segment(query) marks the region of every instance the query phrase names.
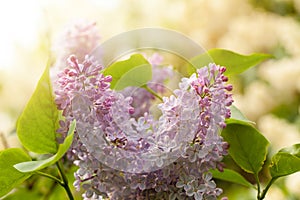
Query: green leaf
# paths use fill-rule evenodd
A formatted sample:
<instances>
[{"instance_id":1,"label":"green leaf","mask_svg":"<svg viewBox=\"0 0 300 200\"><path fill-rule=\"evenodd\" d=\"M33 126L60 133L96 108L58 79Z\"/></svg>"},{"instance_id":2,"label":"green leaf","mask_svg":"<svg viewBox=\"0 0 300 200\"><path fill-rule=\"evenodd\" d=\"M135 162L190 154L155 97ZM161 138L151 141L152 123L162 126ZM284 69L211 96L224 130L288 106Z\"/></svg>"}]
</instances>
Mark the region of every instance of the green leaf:
<instances>
[{"instance_id":1,"label":"green leaf","mask_svg":"<svg viewBox=\"0 0 300 200\"><path fill-rule=\"evenodd\" d=\"M210 63L215 63L222 66L225 66L227 70L226 69L225 75L229 75L227 76L239 74L251 67L256 65L265 60L273 57L272 55L259 53L254 53L250 55L242 55L228 50L222 49L211 49L206 52L206 53L198 55L199 56L194 57L191 61L194 67L190 66L189 69L190 74L194 73L198 67L199 68L206 66Z\"/></svg>"},{"instance_id":2,"label":"green leaf","mask_svg":"<svg viewBox=\"0 0 300 200\"><path fill-rule=\"evenodd\" d=\"M111 75L112 77L111 88L117 90L121 90L129 86L135 86L140 87L144 85L149 81L152 79L152 67L149 63L142 55L138 54L134 54L127 60L116 62L111 65L104 70L103 74L106 75Z\"/></svg>"},{"instance_id":3,"label":"green leaf","mask_svg":"<svg viewBox=\"0 0 300 200\"><path fill-rule=\"evenodd\" d=\"M272 177L274 178L278 178L284 176L286 176L296 172L300 171L300 158L296 156L286 152L279 152L273 156L271 160L270 171Z\"/></svg>"},{"instance_id":4,"label":"green leaf","mask_svg":"<svg viewBox=\"0 0 300 200\"><path fill-rule=\"evenodd\" d=\"M295 144L290 147L287 147L280 150L279 152L284 152L289 153L299 158L300 158L300 143L296 144Z\"/></svg>"},{"instance_id":5,"label":"green leaf","mask_svg":"<svg viewBox=\"0 0 300 200\"><path fill-rule=\"evenodd\" d=\"M244 177L235 171L230 169L224 169L223 173L217 170L212 170L210 171L212 174L214 178L226 181L233 183L235 183L246 187L255 188L251 183L247 181Z\"/></svg>"},{"instance_id":6,"label":"green leaf","mask_svg":"<svg viewBox=\"0 0 300 200\"><path fill-rule=\"evenodd\" d=\"M17 128L17 133L20 140L24 147L28 150L33 152L42 154L45 153L57 153L56 131L58 127L58 111L56 106L54 100L52 93L52 88L49 76L49 67L46 67L45 71L40 79L36 88L32 96L20 117L18 121Z\"/></svg>"},{"instance_id":7,"label":"green leaf","mask_svg":"<svg viewBox=\"0 0 300 200\"><path fill-rule=\"evenodd\" d=\"M21 172L30 172L37 171L52 165L54 164L63 157L63 156L67 151L71 145L73 140L74 130L75 132L76 123L77 122L73 121L69 128L68 135L65 139L64 143L59 145L58 150L56 154L52 156L47 159L43 160L33 161L19 163L13 166L15 167L15 168Z\"/></svg>"},{"instance_id":8,"label":"green leaf","mask_svg":"<svg viewBox=\"0 0 300 200\"><path fill-rule=\"evenodd\" d=\"M227 142L230 144L229 153L236 163L244 170L249 173L257 174L262 168L262 166L266 158L267 152L267 148L269 143L266 138L251 125L239 124L228 124L224 130L223 129L222 135Z\"/></svg>"},{"instance_id":9,"label":"green leaf","mask_svg":"<svg viewBox=\"0 0 300 200\"><path fill-rule=\"evenodd\" d=\"M226 124L238 124L251 125L255 124L255 122L248 120L241 112L236 106L232 105L230 108L231 112L231 117L228 119L226 119Z\"/></svg>"},{"instance_id":10,"label":"green leaf","mask_svg":"<svg viewBox=\"0 0 300 200\"><path fill-rule=\"evenodd\" d=\"M28 189L29 188L21 187L23 188L18 188L12 193L7 196L5 196L5 200L18 200L22 199L35 200L40 200L44 197L43 195L38 193L38 191L33 191L32 188Z\"/></svg>"},{"instance_id":11,"label":"green leaf","mask_svg":"<svg viewBox=\"0 0 300 200\"><path fill-rule=\"evenodd\" d=\"M273 156L271 160L270 171L271 175L273 178L277 178L283 176L284 176L300 171L300 143L292 145L292 146L281 149L278 153Z\"/></svg>"},{"instance_id":12,"label":"green leaf","mask_svg":"<svg viewBox=\"0 0 300 200\"><path fill-rule=\"evenodd\" d=\"M21 183L32 175L31 173L24 173L20 172L13 167L13 165L17 163L26 161L30 161L31 159L22 149L18 148L12 148L1 151L0 152L0 197L4 196L6 194L12 190L15 187Z\"/></svg>"},{"instance_id":13,"label":"green leaf","mask_svg":"<svg viewBox=\"0 0 300 200\"><path fill-rule=\"evenodd\" d=\"M43 199L44 195L43 197L42 193L39 193L39 191L35 191L31 188L29 189L25 187L21 187L23 188L18 188L12 193L7 196L5 196L5 200L18 200L22 199L35 200L39 200ZM45 185L43 188L44 189Z\"/></svg>"}]
</instances>

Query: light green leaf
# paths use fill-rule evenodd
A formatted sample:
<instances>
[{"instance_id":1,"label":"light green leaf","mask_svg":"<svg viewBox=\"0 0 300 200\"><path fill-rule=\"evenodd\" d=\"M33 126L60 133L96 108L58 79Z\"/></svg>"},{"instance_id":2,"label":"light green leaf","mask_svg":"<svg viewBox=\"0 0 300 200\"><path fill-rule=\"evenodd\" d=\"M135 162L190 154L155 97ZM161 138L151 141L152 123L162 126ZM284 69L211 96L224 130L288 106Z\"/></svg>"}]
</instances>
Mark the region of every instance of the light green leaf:
<instances>
[{"instance_id":1,"label":"light green leaf","mask_svg":"<svg viewBox=\"0 0 300 200\"><path fill-rule=\"evenodd\" d=\"M75 132L76 123L77 122L73 121L69 128L68 135L65 139L64 143L59 145L58 150L56 154L52 156L47 159L43 160L33 161L19 163L13 166L15 167L15 168L21 172L30 172L37 171L52 165L54 164L63 157L63 155L67 152L71 145L73 140L74 130Z\"/></svg>"},{"instance_id":2,"label":"light green leaf","mask_svg":"<svg viewBox=\"0 0 300 200\"><path fill-rule=\"evenodd\" d=\"M205 53L197 56L192 59L191 62L192 63L194 67L189 66L189 70L190 74L194 73L198 67L199 68L206 66L210 63L215 63L222 66L225 66L227 70L226 69L225 75L229 75L227 76L239 74L251 67L256 65L265 60L273 57L272 55L259 53L254 53L250 55L242 55L228 50L222 49L213 49L209 50Z\"/></svg>"},{"instance_id":3,"label":"light green leaf","mask_svg":"<svg viewBox=\"0 0 300 200\"><path fill-rule=\"evenodd\" d=\"M224 169L223 173L217 170L212 170L210 171L212 174L214 178L226 181L233 183L235 183L246 187L255 188L251 183L247 181L244 177L235 171L230 169Z\"/></svg>"},{"instance_id":4,"label":"light green leaf","mask_svg":"<svg viewBox=\"0 0 300 200\"><path fill-rule=\"evenodd\" d=\"M251 125L237 124L228 124L224 130L223 129L222 135L227 142L230 144L229 153L236 163L244 170L249 173L257 174L261 170L267 154L267 148L269 144L266 138Z\"/></svg>"},{"instance_id":5,"label":"light green leaf","mask_svg":"<svg viewBox=\"0 0 300 200\"><path fill-rule=\"evenodd\" d=\"M103 74L106 75L111 75L112 77L111 88L117 90L121 90L129 86L133 86L140 87L144 85L149 81L152 79L152 67L149 63L142 55L138 54L134 54L127 60L116 62L111 65L104 70Z\"/></svg>"},{"instance_id":6,"label":"light green leaf","mask_svg":"<svg viewBox=\"0 0 300 200\"><path fill-rule=\"evenodd\" d=\"M13 167L16 163L18 163L26 161L30 161L31 159L22 149L16 148L12 148L1 151L0 152L0 197L4 196L6 194L12 190L15 187L20 184L32 175L31 173L24 173L20 172Z\"/></svg>"},{"instance_id":7,"label":"light green leaf","mask_svg":"<svg viewBox=\"0 0 300 200\"><path fill-rule=\"evenodd\" d=\"M34 189L30 188L30 189L26 187L18 187L17 190L7 196L5 196L5 200L24 200L22 199L31 200L40 200L44 197L43 196L38 190L36 192Z\"/></svg>"},{"instance_id":8,"label":"light green leaf","mask_svg":"<svg viewBox=\"0 0 300 200\"><path fill-rule=\"evenodd\" d=\"M299 143L282 149L276 154L272 157L271 162L270 168L270 172L273 178L277 178L283 176L284 176L300 171L300 145Z\"/></svg>"},{"instance_id":9,"label":"light green leaf","mask_svg":"<svg viewBox=\"0 0 300 200\"><path fill-rule=\"evenodd\" d=\"M236 106L232 105L230 108L231 112L231 117L228 119L226 119L226 124L234 124L232 123L239 124L252 125L256 123L254 122L253 122L247 119Z\"/></svg>"},{"instance_id":10,"label":"light green leaf","mask_svg":"<svg viewBox=\"0 0 300 200\"><path fill-rule=\"evenodd\" d=\"M280 150L279 152L284 152L289 153L299 158L300 158L300 143L296 144L295 144L290 147L287 147Z\"/></svg>"},{"instance_id":11,"label":"light green leaf","mask_svg":"<svg viewBox=\"0 0 300 200\"><path fill-rule=\"evenodd\" d=\"M24 147L28 150L33 152L42 154L45 153L57 153L56 131L58 127L58 111L56 107L52 93L52 88L49 76L49 67L46 67L45 71L40 79L36 88L32 96L20 117L18 121L17 128L17 133L20 140Z\"/></svg>"},{"instance_id":12,"label":"light green leaf","mask_svg":"<svg viewBox=\"0 0 300 200\"><path fill-rule=\"evenodd\" d=\"M300 171L300 158L296 156L286 152L279 152L273 156L271 160L270 171L272 177L274 178L278 178L284 176L286 176L296 172Z\"/></svg>"}]
</instances>

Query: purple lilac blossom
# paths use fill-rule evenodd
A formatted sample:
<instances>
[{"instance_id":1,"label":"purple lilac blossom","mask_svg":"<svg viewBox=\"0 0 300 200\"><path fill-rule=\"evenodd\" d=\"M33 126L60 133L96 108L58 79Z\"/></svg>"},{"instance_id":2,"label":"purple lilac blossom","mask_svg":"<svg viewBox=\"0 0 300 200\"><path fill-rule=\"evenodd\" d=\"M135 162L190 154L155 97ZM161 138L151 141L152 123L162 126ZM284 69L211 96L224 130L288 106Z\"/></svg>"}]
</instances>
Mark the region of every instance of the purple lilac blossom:
<instances>
[{"instance_id":1,"label":"purple lilac blossom","mask_svg":"<svg viewBox=\"0 0 300 200\"><path fill-rule=\"evenodd\" d=\"M77 122L76 133L71 150L72 154L69 158L74 160L74 164L79 167L75 174L74 186L79 190L81 186L85 191L83 199L100 199L108 197L112 199L176 199L215 199L222 193L221 189L216 187L209 170L217 168L222 171L222 157L227 154L228 145L218 133L226 126L225 119L231 116L229 107L232 103L232 96L227 92L232 90L232 85L226 85L227 78L223 74L226 68L211 64L198 70L190 78L183 78L179 84L179 89L176 89L170 97L163 97L163 102L157 106L163 112L157 121L147 112L138 118L133 116L134 110L131 105L133 100L130 96L125 96L110 89L110 84L112 77L101 74L102 67L90 57L86 55L83 62L79 62L75 56L70 56L68 60L68 67L59 73L55 91L57 107L61 110L65 120L60 122L61 127L59 131L64 139L69 124L75 118ZM132 171L127 168L137 168ZM115 157L110 155L115 152ZM169 158L175 155L175 159Z\"/></svg>"},{"instance_id":2,"label":"purple lilac blossom","mask_svg":"<svg viewBox=\"0 0 300 200\"><path fill-rule=\"evenodd\" d=\"M77 20L70 24L60 36L58 40L54 43L53 48L54 53L55 51L56 57L56 62L54 67L60 70L67 66L67 59L70 55L75 54L80 63L85 60L85 56L89 54L96 46L97 48L100 38L100 33L97 27L95 22L81 19L83 20Z\"/></svg>"}]
</instances>

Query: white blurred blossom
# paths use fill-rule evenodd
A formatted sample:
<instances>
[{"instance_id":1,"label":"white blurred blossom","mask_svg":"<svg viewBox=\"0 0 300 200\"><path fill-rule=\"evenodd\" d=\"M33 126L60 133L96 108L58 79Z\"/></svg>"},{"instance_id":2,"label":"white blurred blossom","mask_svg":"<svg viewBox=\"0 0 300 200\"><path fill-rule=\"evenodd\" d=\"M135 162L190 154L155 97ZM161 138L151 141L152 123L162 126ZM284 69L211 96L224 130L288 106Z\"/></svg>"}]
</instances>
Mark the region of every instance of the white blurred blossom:
<instances>
[{"instance_id":1,"label":"white blurred blossom","mask_svg":"<svg viewBox=\"0 0 300 200\"><path fill-rule=\"evenodd\" d=\"M291 193L300 197L300 189L299 191L300 183L300 172L293 174L288 176L286 179L286 186Z\"/></svg>"},{"instance_id":2,"label":"white blurred blossom","mask_svg":"<svg viewBox=\"0 0 300 200\"><path fill-rule=\"evenodd\" d=\"M286 198L283 192L280 188L276 187L271 187L268 192L265 198L263 199L268 200L281 200L286 199Z\"/></svg>"},{"instance_id":3,"label":"white blurred blossom","mask_svg":"<svg viewBox=\"0 0 300 200\"><path fill-rule=\"evenodd\" d=\"M264 134L266 138L270 141L273 153L275 153L281 149L285 147L291 146L296 143L300 141L300 133L297 127L297 126L294 125L288 122L284 119L279 118L271 114L269 114L260 118L258 122L257 123L259 130Z\"/></svg>"},{"instance_id":4,"label":"white blurred blossom","mask_svg":"<svg viewBox=\"0 0 300 200\"><path fill-rule=\"evenodd\" d=\"M259 76L268 82L273 93L275 93L277 98L276 101L287 102L295 98L297 94L300 90L300 57L296 58L289 58L278 60L271 60L265 63L260 67L258 72Z\"/></svg>"},{"instance_id":5,"label":"white blurred blossom","mask_svg":"<svg viewBox=\"0 0 300 200\"><path fill-rule=\"evenodd\" d=\"M273 48L277 44L279 39L278 37L279 35L277 26L280 26L281 22L278 16L272 14L268 14L264 12L253 11L248 15L244 15L233 19L231 23L228 24L228 31L219 40L217 45L218 47L227 48L238 52L247 54L248 53L265 51L265 50Z\"/></svg>"},{"instance_id":6,"label":"white blurred blossom","mask_svg":"<svg viewBox=\"0 0 300 200\"><path fill-rule=\"evenodd\" d=\"M3 112L0 112L0 150L2 150L6 148L17 147L21 146L20 145L18 141L16 134L10 134L10 133L12 130L14 125L13 121L9 115Z\"/></svg>"},{"instance_id":7,"label":"white blurred blossom","mask_svg":"<svg viewBox=\"0 0 300 200\"><path fill-rule=\"evenodd\" d=\"M254 82L247 86L246 86L244 95L238 94L234 95L235 103L238 108L250 119L255 121L256 120L261 116L269 112L276 104L277 106L277 101L274 95L268 85L261 81L254 81Z\"/></svg>"}]
</instances>

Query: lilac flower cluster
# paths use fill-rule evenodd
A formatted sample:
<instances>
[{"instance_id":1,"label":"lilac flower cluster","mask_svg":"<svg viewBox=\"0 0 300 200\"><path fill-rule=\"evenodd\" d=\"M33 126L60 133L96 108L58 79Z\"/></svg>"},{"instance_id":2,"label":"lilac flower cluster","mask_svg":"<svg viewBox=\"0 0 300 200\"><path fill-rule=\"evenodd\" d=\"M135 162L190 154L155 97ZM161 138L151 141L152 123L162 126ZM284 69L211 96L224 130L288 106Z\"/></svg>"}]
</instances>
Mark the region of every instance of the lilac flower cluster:
<instances>
[{"instance_id":1,"label":"lilac flower cluster","mask_svg":"<svg viewBox=\"0 0 300 200\"><path fill-rule=\"evenodd\" d=\"M67 64L67 59L70 55L75 54L79 62L83 62L87 54L88 54L97 46L100 39L100 35L95 22L88 21L81 19L83 20L78 20L69 25L54 45L53 49L56 55L56 62L55 67L59 70L63 69Z\"/></svg>"},{"instance_id":2,"label":"lilac flower cluster","mask_svg":"<svg viewBox=\"0 0 300 200\"><path fill-rule=\"evenodd\" d=\"M62 128L58 130L64 138L68 125L75 118L77 122L76 133L71 152L73 161L79 168L75 175L76 180L73 186L85 189L84 199L100 199L104 197L115 199L214 199L222 193L221 189L217 188L208 170L217 168L222 171L222 157L227 154L228 145L219 134L220 130L226 126L225 119L231 116L229 107L232 103L232 96L227 92L232 90L232 85L226 85L227 77L224 76L225 68L212 64L199 70L189 78L183 78L179 85L179 89L174 90L170 97L163 97L163 102L157 106L162 113L157 121L149 112L143 112L147 107L135 113L138 107L132 107L134 97L118 93L110 89L111 76L105 76L101 73L102 67L87 55L81 64L75 56L70 56L68 60L68 67L59 74L55 90L57 107L62 111L65 120L60 122ZM166 76L162 73L156 73L163 75L158 82L162 83ZM153 90L160 92L154 85Z\"/></svg>"}]
</instances>

